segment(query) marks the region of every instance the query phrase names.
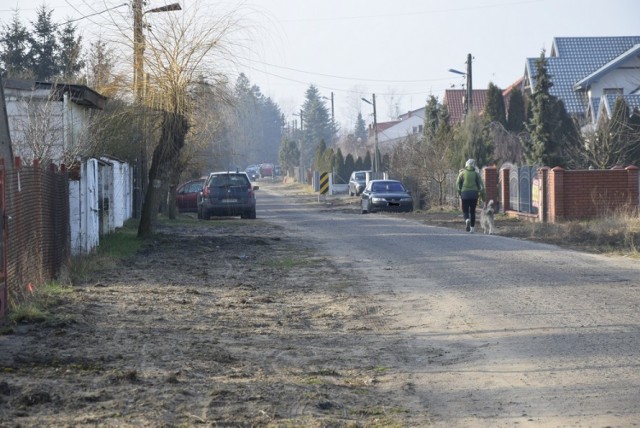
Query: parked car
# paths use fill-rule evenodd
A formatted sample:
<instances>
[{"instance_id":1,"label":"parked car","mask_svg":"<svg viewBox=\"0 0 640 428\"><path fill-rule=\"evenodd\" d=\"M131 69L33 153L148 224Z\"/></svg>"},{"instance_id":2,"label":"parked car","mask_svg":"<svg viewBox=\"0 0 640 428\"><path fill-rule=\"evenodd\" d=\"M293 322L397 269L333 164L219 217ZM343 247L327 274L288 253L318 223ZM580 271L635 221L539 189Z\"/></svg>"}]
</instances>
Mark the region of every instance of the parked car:
<instances>
[{"instance_id":1,"label":"parked car","mask_svg":"<svg viewBox=\"0 0 640 428\"><path fill-rule=\"evenodd\" d=\"M255 181L259 179L260 177L260 167L257 165L249 165L245 170L251 181Z\"/></svg>"},{"instance_id":2,"label":"parked car","mask_svg":"<svg viewBox=\"0 0 640 428\"><path fill-rule=\"evenodd\" d=\"M349 196L356 196L360 195L365 188L366 184L366 173L372 171L354 171L351 175L349 180L348 187Z\"/></svg>"},{"instance_id":3,"label":"parked car","mask_svg":"<svg viewBox=\"0 0 640 428\"><path fill-rule=\"evenodd\" d=\"M361 214L372 213L377 211L410 212L413 210L413 199L410 193L400 181L394 180L370 180L361 195Z\"/></svg>"},{"instance_id":4,"label":"parked car","mask_svg":"<svg viewBox=\"0 0 640 428\"><path fill-rule=\"evenodd\" d=\"M253 186L246 172L239 172L215 172L210 174L207 178L198 199L198 218L207 220L212 216L239 216L244 219L256 219L256 203L255 192L260 188L257 186Z\"/></svg>"},{"instance_id":5,"label":"parked car","mask_svg":"<svg viewBox=\"0 0 640 428\"><path fill-rule=\"evenodd\" d=\"M185 212L197 212L197 204L198 194L202 191L205 180L205 178L199 178L201 179L192 180L179 185L176 190L175 200L178 211L182 213Z\"/></svg>"}]
</instances>

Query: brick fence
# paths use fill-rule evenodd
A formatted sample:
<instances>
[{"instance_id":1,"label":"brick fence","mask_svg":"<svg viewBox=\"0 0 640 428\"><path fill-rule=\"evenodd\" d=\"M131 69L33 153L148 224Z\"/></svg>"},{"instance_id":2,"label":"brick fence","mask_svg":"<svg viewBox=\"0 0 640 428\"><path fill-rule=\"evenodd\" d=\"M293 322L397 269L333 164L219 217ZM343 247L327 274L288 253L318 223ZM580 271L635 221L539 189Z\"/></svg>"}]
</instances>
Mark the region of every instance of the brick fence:
<instances>
[{"instance_id":1,"label":"brick fence","mask_svg":"<svg viewBox=\"0 0 640 428\"><path fill-rule=\"evenodd\" d=\"M567 220L582 220L594 218L613 212L623 210L637 210L640 205L640 187L639 168L635 166L630 166L625 168L616 168L605 170L565 170L560 167L553 168L543 167L538 170L537 186L532 186L532 193L538 206L538 215L535 220L552 223ZM488 199L493 199L499 202L502 212L513 213L510 203L509 178L509 170L505 169L501 170L501 180L499 180L497 167L488 167L483 169L483 173ZM497 189L500 182L501 188Z\"/></svg>"}]
</instances>

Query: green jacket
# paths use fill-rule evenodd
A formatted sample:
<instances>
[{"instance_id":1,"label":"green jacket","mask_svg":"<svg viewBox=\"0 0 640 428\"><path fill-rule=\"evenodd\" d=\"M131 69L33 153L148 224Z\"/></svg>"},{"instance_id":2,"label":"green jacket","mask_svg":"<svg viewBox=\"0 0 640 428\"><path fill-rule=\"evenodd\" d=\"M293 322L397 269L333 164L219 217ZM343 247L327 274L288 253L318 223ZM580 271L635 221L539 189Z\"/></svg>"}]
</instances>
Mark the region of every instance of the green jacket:
<instances>
[{"instance_id":1,"label":"green jacket","mask_svg":"<svg viewBox=\"0 0 640 428\"><path fill-rule=\"evenodd\" d=\"M461 169L456 181L456 187L459 195L464 199L475 199L480 196L482 200L486 200L486 195L484 185L480 174L476 172L475 168L469 166Z\"/></svg>"}]
</instances>

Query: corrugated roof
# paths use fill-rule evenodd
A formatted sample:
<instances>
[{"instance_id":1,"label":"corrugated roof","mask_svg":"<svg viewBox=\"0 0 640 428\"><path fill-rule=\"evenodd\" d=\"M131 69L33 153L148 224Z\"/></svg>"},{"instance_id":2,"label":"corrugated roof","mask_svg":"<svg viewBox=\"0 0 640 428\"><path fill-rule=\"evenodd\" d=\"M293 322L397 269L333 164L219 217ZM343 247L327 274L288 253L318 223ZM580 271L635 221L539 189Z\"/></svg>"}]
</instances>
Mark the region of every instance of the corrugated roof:
<instances>
[{"instance_id":1,"label":"corrugated roof","mask_svg":"<svg viewBox=\"0 0 640 428\"><path fill-rule=\"evenodd\" d=\"M563 101L568 113L574 115L584 115L587 109L588 100L585 94L574 90L574 85L602 68L640 43L640 36L625 36L621 37L555 37L548 61L548 71L553 85L549 92ZM535 63L538 58L528 58L526 64L527 72L530 76L532 88L535 88L535 78L537 73Z\"/></svg>"}]
</instances>

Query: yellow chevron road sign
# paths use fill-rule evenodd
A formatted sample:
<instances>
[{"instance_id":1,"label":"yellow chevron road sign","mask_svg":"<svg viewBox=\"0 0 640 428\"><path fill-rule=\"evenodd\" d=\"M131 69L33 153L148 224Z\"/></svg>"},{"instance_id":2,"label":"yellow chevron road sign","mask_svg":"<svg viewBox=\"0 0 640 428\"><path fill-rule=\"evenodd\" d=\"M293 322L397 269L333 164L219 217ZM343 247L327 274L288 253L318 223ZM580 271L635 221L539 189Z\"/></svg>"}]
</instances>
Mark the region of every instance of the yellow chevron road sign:
<instances>
[{"instance_id":1,"label":"yellow chevron road sign","mask_svg":"<svg viewBox=\"0 0 640 428\"><path fill-rule=\"evenodd\" d=\"M329 189L329 174L326 172L322 172L320 175L320 194L324 195L328 193Z\"/></svg>"}]
</instances>

